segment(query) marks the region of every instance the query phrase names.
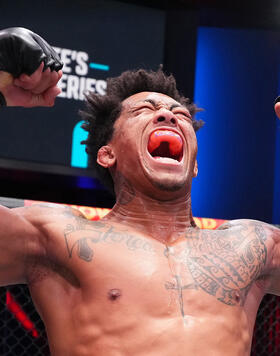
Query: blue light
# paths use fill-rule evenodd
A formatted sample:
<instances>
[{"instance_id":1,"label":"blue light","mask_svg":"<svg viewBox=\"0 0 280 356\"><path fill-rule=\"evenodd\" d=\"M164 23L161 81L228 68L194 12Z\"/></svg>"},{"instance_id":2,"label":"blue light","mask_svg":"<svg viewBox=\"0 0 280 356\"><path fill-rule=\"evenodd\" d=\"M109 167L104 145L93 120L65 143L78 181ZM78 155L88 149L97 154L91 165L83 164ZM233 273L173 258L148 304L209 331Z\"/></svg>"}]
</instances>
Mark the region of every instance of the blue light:
<instances>
[{"instance_id":1,"label":"blue light","mask_svg":"<svg viewBox=\"0 0 280 356\"><path fill-rule=\"evenodd\" d=\"M88 177L77 177L77 186L78 188L87 189L94 189L99 188L99 184L97 183L95 179Z\"/></svg>"},{"instance_id":2,"label":"blue light","mask_svg":"<svg viewBox=\"0 0 280 356\"><path fill-rule=\"evenodd\" d=\"M87 155L85 151L85 145L82 145L81 142L82 141L86 139L88 134L87 133L82 127L83 121L79 121L75 126L73 130L72 139L72 148L71 161L71 165L72 167L85 168L88 166L88 159Z\"/></svg>"},{"instance_id":3,"label":"blue light","mask_svg":"<svg viewBox=\"0 0 280 356\"><path fill-rule=\"evenodd\" d=\"M100 64L92 62L89 65L90 68L99 70L108 71L109 71L110 68L109 65Z\"/></svg>"},{"instance_id":4,"label":"blue light","mask_svg":"<svg viewBox=\"0 0 280 356\"><path fill-rule=\"evenodd\" d=\"M232 219L249 218L270 222L279 223L280 215L280 126L278 121L278 153L275 157L275 116L273 112L273 100L277 94L278 76L279 70L277 61L279 48L278 38L268 31L257 31L246 29L214 28L200 27L198 31L196 63L195 91L194 95L196 104L204 108L204 112L199 113L198 118L202 118L207 123L198 133L198 162L199 176L193 181L192 198L193 213L197 216ZM274 198L274 216L271 215ZM275 161L275 171L272 169Z\"/></svg>"}]
</instances>

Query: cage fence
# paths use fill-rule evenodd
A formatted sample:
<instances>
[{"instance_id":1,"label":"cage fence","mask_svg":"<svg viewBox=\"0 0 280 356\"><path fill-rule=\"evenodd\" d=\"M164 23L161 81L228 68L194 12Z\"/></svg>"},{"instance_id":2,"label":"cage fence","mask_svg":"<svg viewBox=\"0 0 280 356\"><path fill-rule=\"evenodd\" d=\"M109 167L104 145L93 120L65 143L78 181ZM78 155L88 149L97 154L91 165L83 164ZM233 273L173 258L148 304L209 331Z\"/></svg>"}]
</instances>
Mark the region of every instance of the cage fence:
<instances>
[{"instance_id":1,"label":"cage fence","mask_svg":"<svg viewBox=\"0 0 280 356\"><path fill-rule=\"evenodd\" d=\"M49 356L50 354L47 338L43 322L42 321L34 306L28 289L26 285L15 285L17 286L4 287L0 287L0 356Z\"/></svg>"}]
</instances>

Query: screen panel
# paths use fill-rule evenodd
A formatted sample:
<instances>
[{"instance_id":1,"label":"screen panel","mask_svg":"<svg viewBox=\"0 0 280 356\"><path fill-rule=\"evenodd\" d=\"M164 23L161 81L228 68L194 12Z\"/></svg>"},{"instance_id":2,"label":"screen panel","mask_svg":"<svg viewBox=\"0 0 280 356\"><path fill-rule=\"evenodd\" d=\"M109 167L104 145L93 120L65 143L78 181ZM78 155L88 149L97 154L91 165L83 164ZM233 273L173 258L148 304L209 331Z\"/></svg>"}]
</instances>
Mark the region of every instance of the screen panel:
<instances>
[{"instance_id":1,"label":"screen panel","mask_svg":"<svg viewBox=\"0 0 280 356\"><path fill-rule=\"evenodd\" d=\"M90 90L102 95L106 92L106 81L108 77L119 75L124 70L143 67L149 69L157 69L159 64L163 62L163 51L165 16L163 11L139 6L126 4L115 1L82 1L77 4L71 1L67 3L57 2L54 9L45 3L36 3L27 1L14 4L7 3L1 8L0 19L2 28L17 26L26 27L38 33L56 48L64 63L64 75L60 84L62 91L61 95L57 98L55 107L27 109L21 108L6 108L1 111L0 152L0 164L5 167L8 161L12 161L18 168L44 170L50 165L52 172L61 173L61 168L74 166L86 167L85 148L78 145L82 130L77 130L81 120L77 112L83 107L84 90ZM79 170L72 168L71 174L82 174ZM78 162L74 159L78 155Z\"/></svg>"}]
</instances>

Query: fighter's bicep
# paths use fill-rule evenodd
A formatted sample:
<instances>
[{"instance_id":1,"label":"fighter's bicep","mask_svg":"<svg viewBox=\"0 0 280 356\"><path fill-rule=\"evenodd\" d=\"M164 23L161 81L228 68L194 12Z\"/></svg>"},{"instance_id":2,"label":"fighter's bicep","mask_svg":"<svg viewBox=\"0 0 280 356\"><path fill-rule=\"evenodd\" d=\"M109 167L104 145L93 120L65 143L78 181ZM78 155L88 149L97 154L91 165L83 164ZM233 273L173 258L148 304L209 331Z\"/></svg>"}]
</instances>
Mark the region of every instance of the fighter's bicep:
<instances>
[{"instance_id":1,"label":"fighter's bicep","mask_svg":"<svg viewBox=\"0 0 280 356\"><path fill-rule=\"evenodd\" d=\"M71 207L57 204L44 203L42 204L36 204L26 208L17 208L18 211L32 224L35 229L35 235L29 239L27 252L38 257L42 254L44 254L44 259L49 259L59 261L63 256L65 245L65 235L70 232L83 230L88 221L80 211Z\"/></svg>"},{"instance_id":2,"label":"fighter's bicep","mask_svg":"<svg viewBox=\"0 0 280 356\"><path fill-rule=\"evenodd\" d=\"M17 283L25 283L26 279L26 262L29 255L33 253L38 253L42 247L39 242L40 240L39 236L40 232L24 215L21 209L9 209L0 205L0 285L5 285Z\"/></svg>"}]
</instances>

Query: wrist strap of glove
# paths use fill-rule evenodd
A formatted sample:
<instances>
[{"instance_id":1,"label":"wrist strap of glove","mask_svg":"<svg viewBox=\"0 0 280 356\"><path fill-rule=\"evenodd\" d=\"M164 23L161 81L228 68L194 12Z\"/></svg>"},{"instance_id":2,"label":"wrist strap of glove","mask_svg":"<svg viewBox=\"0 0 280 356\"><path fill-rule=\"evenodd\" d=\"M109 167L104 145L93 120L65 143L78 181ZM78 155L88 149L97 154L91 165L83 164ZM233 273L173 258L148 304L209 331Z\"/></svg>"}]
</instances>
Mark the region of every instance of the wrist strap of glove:
<instances>
[{"instance_id":1,"label":"wrist strap of glove","mask_svg":"<svg viewBox=\"0 0 280 356\"><path fill-rule=\"evenodd\" d=\"M5 107L7 104L4 96L0 91L0 108L3 107Z\"/></svg>"}]
</instances>

